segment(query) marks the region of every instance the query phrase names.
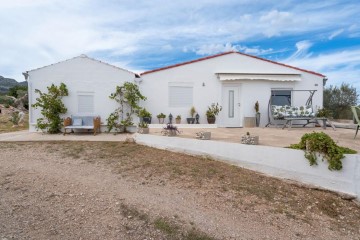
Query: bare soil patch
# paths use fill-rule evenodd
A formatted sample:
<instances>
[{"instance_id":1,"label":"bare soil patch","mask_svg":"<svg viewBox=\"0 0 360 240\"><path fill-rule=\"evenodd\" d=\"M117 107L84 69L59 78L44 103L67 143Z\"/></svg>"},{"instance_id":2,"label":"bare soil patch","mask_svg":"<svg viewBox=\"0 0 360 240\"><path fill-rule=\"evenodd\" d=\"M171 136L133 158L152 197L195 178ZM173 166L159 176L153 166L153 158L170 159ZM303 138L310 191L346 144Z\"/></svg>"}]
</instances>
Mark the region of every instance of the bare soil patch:
<instances>
[{"instance_id":1,"label":"bare soil patch","mask_svg":"<svg viewBox=\"0 0 360 240\"><path fill-rule=\"evenodd\" d=\"M165 151L130 143L114 142L33 142L29 143L0 143L0 216L0 238L43 239L220 239L360 239L360 208L357 203L343 199L336 194L322 190L309 189L210 159Z\"/></svg>"}]
</instances>

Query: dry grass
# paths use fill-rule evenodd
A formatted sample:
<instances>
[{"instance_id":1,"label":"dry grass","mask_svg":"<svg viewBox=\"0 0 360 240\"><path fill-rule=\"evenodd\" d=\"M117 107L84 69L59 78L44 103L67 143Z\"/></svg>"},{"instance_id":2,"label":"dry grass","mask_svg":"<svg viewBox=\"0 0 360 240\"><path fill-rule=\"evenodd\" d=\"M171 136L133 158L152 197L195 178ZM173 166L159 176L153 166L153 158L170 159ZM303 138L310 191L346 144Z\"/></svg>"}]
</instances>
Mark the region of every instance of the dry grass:
<instances>
[{"instance_id":1,"label":"dry grass","mask_svg":"<svg viewBox=\"0 0 360 240\"><path fill-rule=\"evenodd\" d=\"M23 125L14 127L10 120L10 115L1 113L3 114L0 114L0 135L1 133L12 132L16 131L27 130L29 127L28 118L29 118L27 113L24 118L24 123Z\"/></svg>"},{"instance_id":2,"label":"dry grass","mask_svg":"<svg viewBox=\"0 0 360 240\"><path fill-rule=\"evenodd\" d=\"M111 142L55 142L51 143L17 143L16 149L29 146L41 148L53 154L57 154L61 157L80 159L92 163L103 164L110 167L116 173L125 178L135 180L142 184L157 185L167 185L194 190L201 192L205 192L207 196L211 196L216 199L217 205L221 202L243 211L250 210L261 211L265 213L279 214L291 219L299 220L311 225L316 225L319 219L325 219L335 229L344 229L348 231L358 233L359 229L360 207L354 202L342 199L339 195L331 192L306 188L273 178L261 174L207 158L196 157L143 146L131 143ZM14 147L14 143L7 143L1 147ZM142 215L136 213L132 215Z\"/></svg>"}]
</instances>

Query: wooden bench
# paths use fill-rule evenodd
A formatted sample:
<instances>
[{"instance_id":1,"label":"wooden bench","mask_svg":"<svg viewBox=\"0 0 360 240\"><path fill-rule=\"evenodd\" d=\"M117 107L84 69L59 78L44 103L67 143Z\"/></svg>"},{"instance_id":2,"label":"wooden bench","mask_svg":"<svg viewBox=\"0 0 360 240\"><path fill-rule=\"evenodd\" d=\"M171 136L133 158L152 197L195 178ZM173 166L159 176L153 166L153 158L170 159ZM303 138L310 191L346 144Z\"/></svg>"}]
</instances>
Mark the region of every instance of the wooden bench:
<instances>
[{"instance_id":1,"label":"wooden bench","mask_svg":"<svg viewBox=\"0 0 360 240\"><path fill-rule=\"evenodd\" d=\"M95 136L97 132L101 133L100 125L101 127L101 121L100 116L85 116L73 115L73 116L65 118L64 123L64 135L69 134L67 131L69 128L73 134L75 128L76 129L81 130L81 129L88 130L93 130Z\"/></svg>"}]
</instances>

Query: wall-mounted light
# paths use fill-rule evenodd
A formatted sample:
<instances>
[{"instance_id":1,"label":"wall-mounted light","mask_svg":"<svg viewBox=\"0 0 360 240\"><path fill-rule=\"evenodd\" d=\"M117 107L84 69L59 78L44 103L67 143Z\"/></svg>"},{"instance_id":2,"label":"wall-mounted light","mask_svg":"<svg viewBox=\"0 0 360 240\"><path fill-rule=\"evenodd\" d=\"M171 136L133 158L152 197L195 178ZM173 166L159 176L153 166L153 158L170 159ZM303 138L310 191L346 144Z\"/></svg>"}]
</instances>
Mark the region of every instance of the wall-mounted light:
<instances>
[{"instance_id":1,"label":"wall-mounted light","mask_svg":"<svg viewBox=\"0 0 360 240\"><path fill-rule=\"evenodd\" d=\"M134 81L136 81L134 82L138 84L142 82L144 80L139 76L135 76Z\"/></svg>"},{"instance_id":2,"label":"wall-mounted light","mask_svg":"<svg viewBox=\"0 0 360 240\"><path fill-rule=\"evenodd\" d=\"M202 86L205 87L205 82L204 83L203 81Z\"/></svg>"}]
</instances>

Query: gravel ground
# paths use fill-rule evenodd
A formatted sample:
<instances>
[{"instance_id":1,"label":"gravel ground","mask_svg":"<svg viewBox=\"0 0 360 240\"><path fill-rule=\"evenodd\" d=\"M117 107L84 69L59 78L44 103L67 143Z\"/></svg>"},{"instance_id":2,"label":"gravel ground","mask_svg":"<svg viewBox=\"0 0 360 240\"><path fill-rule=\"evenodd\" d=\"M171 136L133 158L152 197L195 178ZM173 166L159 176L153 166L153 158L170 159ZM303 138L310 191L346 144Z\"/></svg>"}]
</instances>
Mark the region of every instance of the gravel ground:
<instances>
[{"instance_id":1,"label":"gravel ground","mask_svg":"<svg viewBox=\"0 0 360 240\"><path fill-rule=\"evenodd\" d=\"M159 150L130 143L70 142L31 142L27 143L0 143L0 239L244 239L360 239L360 208L357 203L343 199L335 193L305 188L212 160Z\"/></svg>"}]
</instances>

